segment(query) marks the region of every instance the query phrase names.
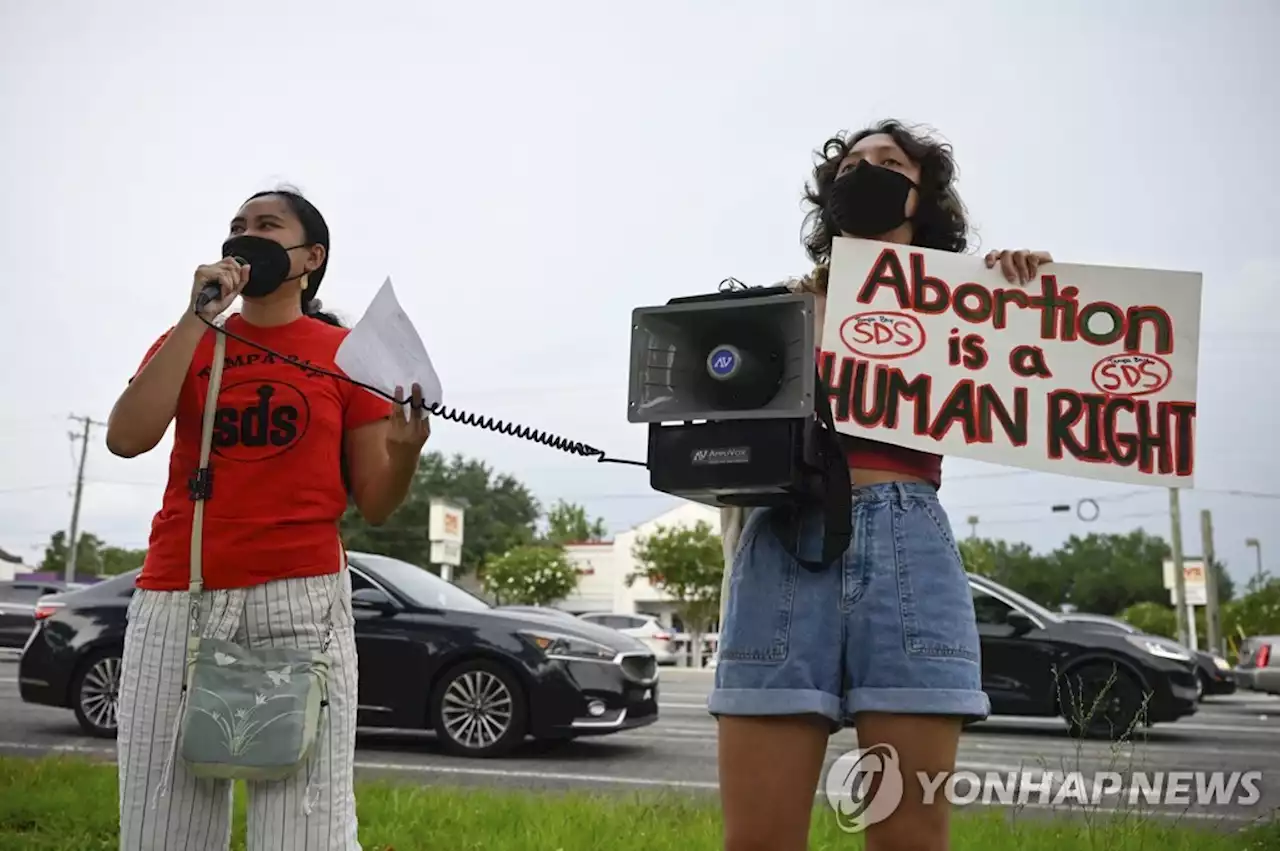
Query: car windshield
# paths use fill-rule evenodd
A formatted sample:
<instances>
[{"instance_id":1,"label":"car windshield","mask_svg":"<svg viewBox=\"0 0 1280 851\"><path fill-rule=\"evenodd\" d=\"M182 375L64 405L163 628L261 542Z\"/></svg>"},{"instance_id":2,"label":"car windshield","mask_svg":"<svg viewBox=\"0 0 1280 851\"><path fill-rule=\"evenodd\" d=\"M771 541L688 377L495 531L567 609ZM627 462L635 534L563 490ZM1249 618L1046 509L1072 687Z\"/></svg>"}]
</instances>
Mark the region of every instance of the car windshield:
<instances>
[{"instance_id":1,"label":"car windshield","mask_svg":"<svg viewBox=\"0 0 1280 851\"><path fill-rule=\"evenodd\" d=\"M395 559L379 555L350 553L352 563L359 567L365 567L379 580L389 585L421 607L468 611L484 611L492 609L486 602L420 567Z\"/></svg>"},{"instance_id":2,"label":"car windshield","mask_svg":"<svg viewBox=\"0 0 1280 851\"><path fill-rule=\"evenodd\" d=\"M987 579L979 583L979 587L989 587L1019 607L1024 609L1044 620L1057 623L1065 623L1064 618L1059 614L1052 611L1007 587Z\"/></svg>"}]
</instances>

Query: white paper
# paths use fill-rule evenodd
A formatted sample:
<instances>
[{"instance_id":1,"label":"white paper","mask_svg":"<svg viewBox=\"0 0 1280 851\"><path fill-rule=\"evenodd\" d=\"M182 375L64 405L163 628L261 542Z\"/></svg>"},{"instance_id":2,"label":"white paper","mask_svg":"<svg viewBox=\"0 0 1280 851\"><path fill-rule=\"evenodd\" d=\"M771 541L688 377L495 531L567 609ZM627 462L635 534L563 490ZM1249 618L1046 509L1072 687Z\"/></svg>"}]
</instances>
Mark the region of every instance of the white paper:
<instances>
[{"instance_id":1,"label":"white paper","mask_svg":"<svg viewBox=\"0 0 1280 851\"><path fill-rule=\"evenodd\" d=\"M429 407L443 402L441 384L418 332L396 298L389 276L360 319L341 344L335 358L336 365L351 378L375 387L393 395L397 385L402 387L403 398L409 398L415 383L420 385L423 401ZM403 409L407 420L408 409L406 405Z\"/></svg>"}]
</instances>

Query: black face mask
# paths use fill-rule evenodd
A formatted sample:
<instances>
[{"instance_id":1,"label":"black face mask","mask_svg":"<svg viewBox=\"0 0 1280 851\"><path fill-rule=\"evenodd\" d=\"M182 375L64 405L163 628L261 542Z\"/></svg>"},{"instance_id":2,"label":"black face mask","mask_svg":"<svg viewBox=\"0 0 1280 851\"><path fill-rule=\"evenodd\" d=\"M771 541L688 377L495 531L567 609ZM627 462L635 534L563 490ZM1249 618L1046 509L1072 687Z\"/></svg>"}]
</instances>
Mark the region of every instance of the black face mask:
<instances>
[{"instance_id":1,"label":"black face mask","mask_svg":"<svg viewBox=\"0 0 1280 851\"><path fill-rule=\"evenodd\" d=\"M301 278L302 274L290 276L291 261L288 252L310 244L304 243L287 248L268 238L249 235L237 235L226 240L222 247L223 257L239 257L251 267L249 281L240 294L245 297L258 298L271 294L285 282Z\"/></svg>"},{"instance_id":2,"label":"black face mask","mask_svg":"<svg viewBox=\"0 0 1280 851\"><path fill-rule=\"evenodd\" d=\"M910 191L918 186L899 172L862 161L835 181L831 188L827 211L838 232L861 238L876 237L890 232L908 220L906 207Z\"/></svg>"}]
</instances>

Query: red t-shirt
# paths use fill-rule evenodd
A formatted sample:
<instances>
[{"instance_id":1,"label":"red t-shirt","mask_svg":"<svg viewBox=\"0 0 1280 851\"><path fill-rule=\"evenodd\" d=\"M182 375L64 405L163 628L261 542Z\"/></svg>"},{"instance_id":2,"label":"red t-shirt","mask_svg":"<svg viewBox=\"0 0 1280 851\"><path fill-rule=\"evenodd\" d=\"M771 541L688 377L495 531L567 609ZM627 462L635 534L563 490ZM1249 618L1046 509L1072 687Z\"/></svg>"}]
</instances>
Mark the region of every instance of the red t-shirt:
<instances>
[{"instance_id":1,"label":"red t-shirt","mask_svg":"<svg viewBox=\"0 0 1280 851\"><path fill-rule=\"evenodd\" d=\"M338 522L348 503L341 467L344 433L389 416L392 403L348 382L308 371L228 337L211 449L212 497L205 502L203 529L203 576L205 589L245 587L280 579L337 573L343 561ZM168 479L161 508L153 519L149 548L136 587L152 590L184 590L189 587L190 549L194 504L187 484L199 465L202 418L215 340L210 329L197 348L179 397ZM306 316L277 328L252 326L236 313L227 319L226 329L281 354L341 374L333 359L348 330ZM168 331L148 350L144 365L168 335Z\"/></svg>"}]
</instances>

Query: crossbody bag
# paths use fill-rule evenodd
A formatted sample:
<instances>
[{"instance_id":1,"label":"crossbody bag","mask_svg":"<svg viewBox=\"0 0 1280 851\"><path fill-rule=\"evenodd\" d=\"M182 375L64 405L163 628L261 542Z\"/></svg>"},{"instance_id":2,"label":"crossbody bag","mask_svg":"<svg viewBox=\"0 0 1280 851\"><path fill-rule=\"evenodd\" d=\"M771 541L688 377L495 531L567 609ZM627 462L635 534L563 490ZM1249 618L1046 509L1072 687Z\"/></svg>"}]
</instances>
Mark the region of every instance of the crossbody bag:
<instances>
[{"instance_id":1,"label":"crossbody bag","mask_svg":"<svg viewBox=\"0 0 1280 851\"><path fill-rule=\"evenodd\" d=\"M328 651L333 638L333 610L341 598L342 585L339 581L323 625L324 633L320 651L282 647L249 647L227 640L202 636L205 625L202 610L202 532L205 503L212 493L210 462L212 434L225 357L226 335L218 330L203 417L199 468L192 482L192 498L195 502L190 553L190 630L187 647L180 718L180 755L189 772L199 777L265 780L283 779L298 772L314 753L322 712L327 708L332 661Z\"/></svg>"}]
</instances>

